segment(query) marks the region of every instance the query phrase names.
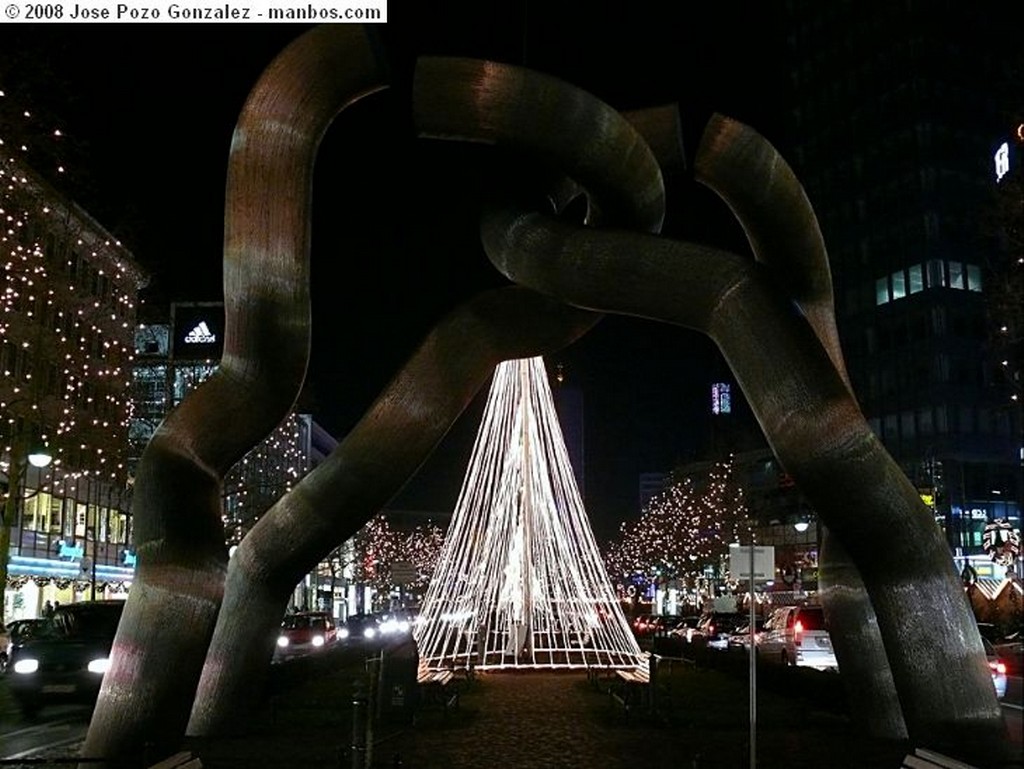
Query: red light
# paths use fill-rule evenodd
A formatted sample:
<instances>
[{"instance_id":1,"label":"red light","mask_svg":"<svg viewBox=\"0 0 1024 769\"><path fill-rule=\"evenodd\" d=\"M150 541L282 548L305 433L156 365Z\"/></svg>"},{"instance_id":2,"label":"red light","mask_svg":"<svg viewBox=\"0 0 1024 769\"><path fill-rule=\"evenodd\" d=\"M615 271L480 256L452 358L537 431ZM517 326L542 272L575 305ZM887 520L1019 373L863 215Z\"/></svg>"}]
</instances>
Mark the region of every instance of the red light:
<instances>
[{"instance_id":1,"label":"red light","mask_svg":"<svg viewBox=\"0 0 1024 769\"><path fill-rule=\"evenodd\" d=\"M797 645L801 644L801 638L804 628L801 621L797 620L794 626L794 630L795 636L794 640Z\"/></svg>"},{"instance_id":2,"label":"red light","mask_svg":"<svg viewBox=\"0 0 1024 769\"><path fill-rule=\"evenodd\" d=\"M998 674L1002 675L1006 675L1006 666L1004 662L997 660L989 663L989 667Z\"/></svg>"}]
</instances>

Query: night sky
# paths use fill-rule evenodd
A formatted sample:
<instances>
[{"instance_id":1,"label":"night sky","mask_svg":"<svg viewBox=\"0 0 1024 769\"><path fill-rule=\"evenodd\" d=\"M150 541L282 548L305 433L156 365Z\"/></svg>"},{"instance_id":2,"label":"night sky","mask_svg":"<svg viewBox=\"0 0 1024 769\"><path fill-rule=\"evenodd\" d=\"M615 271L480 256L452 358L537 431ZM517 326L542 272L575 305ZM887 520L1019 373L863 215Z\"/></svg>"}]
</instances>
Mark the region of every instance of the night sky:
<instances>
[{"instance_id":1,"label":"night sky","mask_svg":"<svg viewBox=\"0 0 1024 769\"><path fill-rule=\"evenodd\" d=\"M622 110L678 102L685 118L684 140L691 151L705 119L714 109L751 124L783 151L780 39L757 2L697 11L683 2L676 11L645 11L643 5L588 3L582 16L560 0L527 7L523 2L417 5L415 12L389 4L390 23L377 27L392 65L394 87L345 111L325 135L315 170L313 239L314 317L313 357L307 389L314 417L339 439L352 426L438 318L478 291L508 282L487 262L476 235L480 201L500 172L488 148L417 139L408 130L408 81L416 55L470 56L520 64L563 78ZM0 90L34 114L20 130L45 136L52 121L66 133L58 152L69 169L61 183L103 226L117 235L154 277L144 296L148 307L163 308L168 301L220 301L225 168L234 123L248 91L275 54L307 28L303 25L0 25ZM607 317L583 339L549 362L564 364L568 384L582 389L585 404L586 504L599 538L613 533L619 521L637 513L637 473L664 470L703 451L708 438L708 384L727 373L711 343L692 332L636 319ZM395 508L451 511L458 493L486 390L433 458L393 502ZM669 182L665 234L745 251L742 233L711 193L684 180ZM31 161L44 174L49 156L36 152Z\"/></svg>"}]
</instances>

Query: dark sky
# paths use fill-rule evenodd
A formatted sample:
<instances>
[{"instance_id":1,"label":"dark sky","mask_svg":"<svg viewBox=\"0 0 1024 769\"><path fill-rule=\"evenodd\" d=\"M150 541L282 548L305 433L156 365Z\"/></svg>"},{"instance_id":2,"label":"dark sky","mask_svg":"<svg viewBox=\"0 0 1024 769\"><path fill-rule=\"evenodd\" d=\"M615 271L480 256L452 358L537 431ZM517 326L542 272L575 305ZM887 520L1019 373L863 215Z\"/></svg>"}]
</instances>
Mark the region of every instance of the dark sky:
<instances>
[{"instance_id":1,"label":"dark sky","mask_svg":"<svg viewBox=\"0 0 1024 769\"><path fill-rule=\"evenodd\" d=\"M696 4L604 4L555 1L526 6L522 1L389 8L390 22L377 28L393 66L395 87L344 112L327 133L318 156L314 180L314 344L309 384L316 418L339 438L351 427L437 319L480 289L507 283L487 261L475 235L481 194L496 178L485 148L417 139L407 130L407 79L416 55L458 55L520 64L563 78L622 110L679 102L690 148L712 109L750 123L771 140L780 139L781 108L774 99L782 79L778 38L759 3L734 3L695 10ZM263 69L284 46L308 28L302 25L90 25L78 27L58 25L0 25L0 88L32 109L40 131L52 117L64 131L69 184L86 209L123 241L154 277L146 302L220 300L224 185L230 136L243 101ZM634 319L609 317L561 356L570 384L582 388L585 403L586 501L599 536L610 534L622 518L636 514L637 473L667 469L703 448L707 431L707 384L725 371L710 343L690 332ZM446 510L455 504L481 404L455 426L450 439L395 501L396 506ZM665 234L743 249L742 235L709 192L684 181L670 182Z\"/></svg>"}]
</instances>

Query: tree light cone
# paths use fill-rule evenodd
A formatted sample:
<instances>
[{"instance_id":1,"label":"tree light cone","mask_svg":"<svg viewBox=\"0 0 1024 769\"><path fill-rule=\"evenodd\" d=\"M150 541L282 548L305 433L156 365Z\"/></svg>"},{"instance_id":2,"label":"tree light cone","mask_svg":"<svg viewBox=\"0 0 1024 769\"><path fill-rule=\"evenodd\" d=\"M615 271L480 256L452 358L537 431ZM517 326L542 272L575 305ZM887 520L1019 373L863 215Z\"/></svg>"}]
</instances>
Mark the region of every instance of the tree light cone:
<instances>
[{"instance_id":1,"label":"tree light cone","mask_svg":"<svg viewBox=\"0 0 1024 769\"><path fill-rule=\"evenodd\" d=\"M439 561L424 599L415 634L420 656L428 668L473 667L477 669L635 667L645 662L613 590L582 503L563 440L542 357L505 361L497 367L466 475Z\"/></svg>"}]
</instances>

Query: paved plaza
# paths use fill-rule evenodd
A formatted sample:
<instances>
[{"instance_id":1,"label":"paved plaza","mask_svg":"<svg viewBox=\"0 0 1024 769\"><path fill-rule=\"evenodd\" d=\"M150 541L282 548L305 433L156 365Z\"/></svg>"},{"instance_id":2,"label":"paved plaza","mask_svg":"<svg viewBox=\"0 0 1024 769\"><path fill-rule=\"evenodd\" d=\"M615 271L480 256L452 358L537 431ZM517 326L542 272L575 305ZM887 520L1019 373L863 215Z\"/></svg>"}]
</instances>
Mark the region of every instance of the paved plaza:
<instances>
[{"instance_id":1,"label":"paved plaza","mask_svg":"<svg viewBox=\"0 0 1024 769\"><path fill-rule=\"evenodd\" d=\"M404 767L408 769L585 769L740 769L749 766L749 704L747 683L721 672L690 668L672 679L672 690L661 696L657 715L643 709L627 713L603 685L596 685L584 671L485 672L462 684L459 706L444 711L440 706L421 709L413 726L379 724L370 758L374 767ZM352 680L339 676L333 688L323 676L314 685L318 694L303 686L281 695L266 727L244 739L193 745L207 769L235 769L239 767L360 766L352 751ZM899 767L906 746L877 744L861 736L834 702L812 703L766 691L760 697L759 727L756 735L757 767L881 769ZM333 711L325 694L335 691Z\"/></svg>"}]
</instances>

